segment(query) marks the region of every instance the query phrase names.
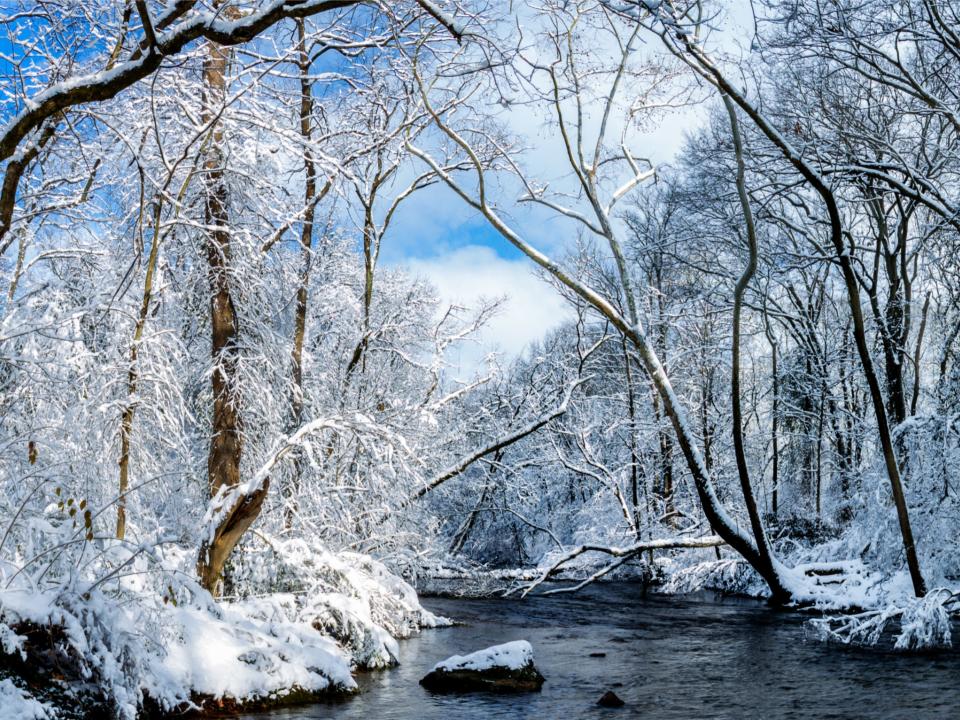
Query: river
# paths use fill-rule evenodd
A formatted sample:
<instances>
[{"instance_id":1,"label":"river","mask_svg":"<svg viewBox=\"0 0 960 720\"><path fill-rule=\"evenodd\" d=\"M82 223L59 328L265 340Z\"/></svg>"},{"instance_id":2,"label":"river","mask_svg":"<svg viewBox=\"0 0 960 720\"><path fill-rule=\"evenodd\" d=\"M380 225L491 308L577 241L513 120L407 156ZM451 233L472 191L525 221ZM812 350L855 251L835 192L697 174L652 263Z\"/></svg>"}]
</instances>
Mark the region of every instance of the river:
<instances>
[{"instance_id":1,"label":"river","mask_svg":"<svg viewBox=\"0 0 960 720\"><path fill-rule=\"evenodd\" d=\"M674 719L712 718L737 720L822 719L912 720L960 717L960 650L929 654L899 654L829 646L810 636L799 613L772 609L759 602L702 595L687 597L645 595L639 585L604 583L572 595L519 599L475 599L423 598L424 606L466 624L452 628L429 630L400 644L401 665L391 670L359 674L361 694L344 702L305 706L246 716L247 720L350 720L455 720L518 719L573 720L604 717ZM537 665L547 680L541 693L510 696L483 695L430 695L417 681L442 659L518 638L532 642ZM598 708L596 700L611 688L627 703L623 709Z\"/></svg>"}]
</instances>

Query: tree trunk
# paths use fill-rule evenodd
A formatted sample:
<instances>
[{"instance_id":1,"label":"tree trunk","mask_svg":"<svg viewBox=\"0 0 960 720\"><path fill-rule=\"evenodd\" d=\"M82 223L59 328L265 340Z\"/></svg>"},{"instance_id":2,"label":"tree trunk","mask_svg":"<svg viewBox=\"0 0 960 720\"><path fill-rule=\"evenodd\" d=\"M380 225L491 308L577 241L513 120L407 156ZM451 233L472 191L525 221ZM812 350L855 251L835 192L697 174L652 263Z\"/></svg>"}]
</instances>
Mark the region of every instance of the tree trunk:
<instances>
[{"instance_id":1,"label":"tree trunk","mask_svg":"<svg viewBox=\"0 0 960 720\"><path fill-rule=\"evenodd\" d=\"M159 197L156 202L150 254L148 258L141 305L129 351L129 362L127 380L127 403L122 414L120 433L121 448L119 462L119 493L117 509L117 520L116 537L120 540L124 540L126 525L126 496L129 485L129 466L131 437L135 412L135 397L139 383L138 354L151 302L153 289L153 281L159 253L160 238L158 233L161 210L161 202Z\"/></svg>"},{"instance_id":2,"label":"tree trunk","mask_svg":"<svg viewBox=\"0 0 960 720\"><path fill-rule=\"evenodd\" d=\"M641 525L640 516L639 469L640 459L637 445L636 428L636 405L632 367L632 363L625 337L621 336L621 344L624 361L629 420L628 427L628 445L630 453L630 493L634 525L637 530L638 538Z\"/></svg>"},{"instance_id":3,"label":"tree trunk","mask_svg":"<svg viewBox=\"0 0 960 720\"><path fill-rule=\"evenodd\" d=\"M312 116L313 110L312 83L309 76L310 60L307 52L304 20L297 19L298 47L298 68L300 75L301 103L300 110L300 131L304 146L304 159L305 181L304 201L306 210L302 222L300 239L301 253L301 270L296 298L293 343L291 355L291 391L289 432L295 431L302 423L304 395L303 390L303 352L309 296L309 286L317 187L317 169L310 144L312 139ZM294 458L291 482L287 495L284 513L284 524L287 529L291 527L298 508L297 498L300 491L303 461L301 452L297 452ZM328 183L323 192L330 188Z\"/></svg>"},{"instance_id":4,"label":"tree trunk","mask_svg":"<svg viewBox=\"0 0 960 720\"><path fill-rule=\"evenodd\" d=\"M778 348L769 325L769 321L765 317L765 327L767 337L771 350L772 398L771 423L772 466L771 475L771 512L775 519L778 515L779 477L779 399Z\"/></svg>"},{"instance_id":5,"label":"tree trunk","mask_svg":"<svg viewBox=\"0 0 960 720\"><path fill-rule=\"evenodd\" d=\"M914 377L910 407L910 416L916 415L921 383L921 368L922 346L927 320L929 306L930 296L929 292L925 297L921 313L921 318L913 357Z\"/></svg>"},{"instance_id":6,"label":"tree trunk","mask_svg":"<svg viewBox=\"0 0 960 720\"><path fill-rule=\"evenodd\" d=\"M238 384L238 320L230 283L231 241L227 201L228 193L224 170L225 156L222 124L213 129L204 164L208 275L211 296L210 309L213 371L211 375L213 398L211 438L208 457L208 486L210 497L239 484L243 442L240 410L241 400ZM209 538L203 539L196 568L201 584L217 597L222 589L222 574L227 559L242 535L258 516L269 484L265 482L259 492L247 497L227 514ZM204 91L203 122L211 122L226 96L226 74L230 51L210 40L203 66Z\"/></svg>"},{"instance_id":7,"label":"tree trunk","mask_svg":"<svg viewBox=\"0 0 960 720\"><path fill-rule=\"evenodd\" d=\"M671 433L662 426L659 394L654 386L652 394L652 401L657 430L659 457L659 480L656 492L663 504L663 515L669 525L676 524L676 514L674 502L673 450ZM656 334L657 352L665 366L668 361L667 349L668 339L668 329L664 318L665 310L665 299L662 280L662 254L658 254L654 261L653 280L656 291Z\"/></svg>"},{"instance_id":8,"label":"tree trunk","mask_svg":"<svg viewBox=\"0 0 960 720\"><path fill-rule=\"evenodd\" d=\"M775 595L787 595L786 590L779 583L779 578L774 566L772 555L753 492L745 451L743 436L743 420L741 403L740 358L741 316L744 296L757 267L758 245L751 207L746 187L742 140L734 105L727 95L722 95L729 117L737 164L736 186L741 207L743 213L749 253L749 262L735 285L732 324L732 368L731 375L732 431L736 463L742 492L760 559L764 565L761 574L775 578L778 585L770 582L771 590Z\"/></svg>"}]
</instances>

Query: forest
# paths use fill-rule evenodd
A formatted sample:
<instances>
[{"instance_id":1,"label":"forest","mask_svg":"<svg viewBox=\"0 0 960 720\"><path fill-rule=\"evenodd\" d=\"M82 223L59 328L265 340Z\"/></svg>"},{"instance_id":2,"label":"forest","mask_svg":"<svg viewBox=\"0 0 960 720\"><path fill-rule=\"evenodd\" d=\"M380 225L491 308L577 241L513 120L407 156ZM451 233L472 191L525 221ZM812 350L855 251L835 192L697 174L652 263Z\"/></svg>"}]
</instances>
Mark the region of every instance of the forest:
<instances>
[{"instance_id":1,"label":"forest","mask_svg":"<svg viewBox=\"0 0 960 720\"><path fill-rule=\"evenodd\" d=\"M948 653L960 601L960 100L960 2L940 0L0 0L0 716L23 719L168 717L188 712L251 712L358 692L358 672L396 666L411 639L450 625L426 597L503 598L526 603L630 582L669 596L754 597L797 621L818 652ZM450 299L406 260L475 244L525 267L542 298L520 305L494 287L470 304ZM501 352L490 330L502 316L541 323L522 352ZM548 324L532 305L556 301L564 310Z\"/></svg>"}]
</instances>

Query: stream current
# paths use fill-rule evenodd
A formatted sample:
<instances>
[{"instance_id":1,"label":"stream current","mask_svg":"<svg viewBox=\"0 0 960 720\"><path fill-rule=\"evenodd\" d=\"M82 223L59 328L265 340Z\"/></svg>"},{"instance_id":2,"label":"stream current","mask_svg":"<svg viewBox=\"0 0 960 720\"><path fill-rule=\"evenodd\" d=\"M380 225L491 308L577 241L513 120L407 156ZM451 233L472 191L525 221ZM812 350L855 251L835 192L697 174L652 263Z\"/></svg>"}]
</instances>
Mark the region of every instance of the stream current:
<instances>
[{"instance_id":1,"label":"stream current","mask_svg":"<svg viewBox=\"0 0 960 720\"><path fill-rule=\"evenodd\" d=\"M245 716L246 720L348 720L440 720L624 718L766 720L788 719L907 720L960 718L960 650L912 655L842 647L821 642L812 635L801 613L775 610L760 602L702 594L682 597L645 594L640 585L611 583L592 586L578 593L521 599L461 599L426 597L421 600L428 609L464 623L451 628L428 630L400 643L400 665L390 670L358 674L361 695L339 702L296 707ZM440 660L519 638L532 642L537 666L547 679L541 693L518 695L433 695L417 683ZM605 709L595 703L606 690L612 690L627 703L622 709Z\"/></svg>"}]
</instances>

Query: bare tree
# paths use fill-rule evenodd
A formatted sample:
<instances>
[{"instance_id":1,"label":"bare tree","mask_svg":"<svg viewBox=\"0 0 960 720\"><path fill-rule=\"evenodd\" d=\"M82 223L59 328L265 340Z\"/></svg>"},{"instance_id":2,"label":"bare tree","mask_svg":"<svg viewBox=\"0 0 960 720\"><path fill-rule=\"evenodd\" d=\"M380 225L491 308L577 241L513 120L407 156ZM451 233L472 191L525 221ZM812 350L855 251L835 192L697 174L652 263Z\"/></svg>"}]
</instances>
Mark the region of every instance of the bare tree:
<instances>
[{"instance_id":1,"label":"bare tree","mask_svg":"<svg viewBox=\"0 0 960 720\"><path fill-rule=\"evenodd\" d=\"M542 56L527 61L532 73L546 79L545 101L549 101L563 149L586 209L584 214L561 204L525 179L526 198L583 225L588 232L605 242L616 266L621 290L625 296L626 313L621 313L611 299L583 282L531 244L502 218L488 195L484 167L478 162L476 144L491 140L477 129L461 131L453 126L452 114L435 111L428 95L436 90L417 73L425 104L438 127L461 154L472 160L476 191L442 169L438 160L427 150L408 142L409 150L429 165L462 199L479 212L507 240L592 307L630 340L658 393L694 481L704 511L713 529L763 575L778 602L791 596L775 565L765 561L754 540L740 529L721 504L688 419L661 362L640 321L636 291L612 211L616 202L640 183L653 176L654 171L641 169L623 139L612 154L606 143L623 80L633 69L639 25L619 22L616 14L588 3L552 8L547 37L557 56L550 64ZM581 82L582 45L574 52L575 28L593 17L618 51L608 69L604 89L600 97L599 125L589 139L582 109L588 100ZM605 192L605 178L598 170L616 165L627 169L630 174L620 186ZM567 103L574 105L572 119L568 119ZM464 87L454 91L466 95Z\"/></svg>"}]
</instances>

